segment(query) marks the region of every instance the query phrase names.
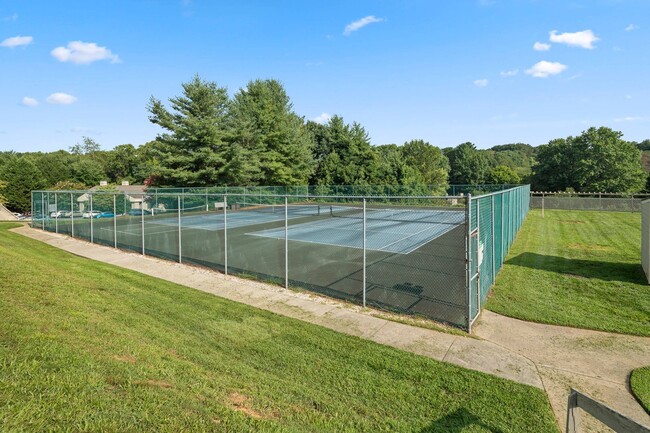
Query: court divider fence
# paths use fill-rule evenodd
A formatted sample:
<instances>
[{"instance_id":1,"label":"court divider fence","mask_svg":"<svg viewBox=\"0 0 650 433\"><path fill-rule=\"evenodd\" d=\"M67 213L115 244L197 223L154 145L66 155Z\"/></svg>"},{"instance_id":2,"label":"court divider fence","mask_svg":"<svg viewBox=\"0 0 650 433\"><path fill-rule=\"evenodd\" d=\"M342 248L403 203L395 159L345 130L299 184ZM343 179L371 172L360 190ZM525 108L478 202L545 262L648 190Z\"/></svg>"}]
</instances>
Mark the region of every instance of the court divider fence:
<instances>
[{"instance_id":1,"label":"court divider fence","mask_svg":"<svg viewBox=\"0 0 650 433\"><path fill-rule=\"evenodd\" d=\"M641 202L650 198L650 194L638 193L634 194L630 193L619 193L585 192L578 193L572 192L549 192L533 191L531 194L531 200L530 207L533 209L541 209L543 211L547 209L570 210L611 211L630 212L641 212Z\"/></svg>"},{"instance_id":2,"label":"court divider fence","mask_svg":"<svg viewBox=\"0 0 650 433\"><path fill-rule=\"evenodd\" d=\"M114 190L64 191L32 191L32 226L98 244L179 262L203 266L223 272L310 291L393 312L423 316L470 331L529 209L531 189L526 185L505 188L479 186L465 189L482 195L331 195L316 187L291 190L287 187L267 187L263 192L229 187L229 191L212 189L149 189L142 193L125 193ZM389 187L373 187L375 191L387 191Z\"/></svg>"}]
</instances>

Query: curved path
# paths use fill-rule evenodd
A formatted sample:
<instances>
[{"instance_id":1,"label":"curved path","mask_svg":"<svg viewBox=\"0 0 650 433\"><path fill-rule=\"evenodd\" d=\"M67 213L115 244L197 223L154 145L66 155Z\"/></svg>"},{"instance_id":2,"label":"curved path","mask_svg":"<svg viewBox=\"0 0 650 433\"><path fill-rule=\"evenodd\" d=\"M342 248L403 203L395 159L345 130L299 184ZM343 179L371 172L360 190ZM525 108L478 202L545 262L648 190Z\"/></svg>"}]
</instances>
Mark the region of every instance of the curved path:
<instances>
[{"instance_id":1,"label":"curved path","mask_svg":"<svg viewBox=\"0 0 650 433\"><path fill-rule=\"evenodd\" d=\"M86 258L100 261L211 293L221 297L305 321L428 357L544 389L547 393L560 426L564 425L567 398L570 386L578 389L637 421L650 427L650 418L630 394L628 380L630 372L637 367L650 364L650 338L618 335L601 332L530 323L484 311L474 329L477 338L455 335L403 324L376 317L359 307L313 294L292 291L279 287L225 275L212 271L122 251L31 228L25 225L13 231ZM585 431L610 431L585 417Z\"/></svg>"}]
</instances>

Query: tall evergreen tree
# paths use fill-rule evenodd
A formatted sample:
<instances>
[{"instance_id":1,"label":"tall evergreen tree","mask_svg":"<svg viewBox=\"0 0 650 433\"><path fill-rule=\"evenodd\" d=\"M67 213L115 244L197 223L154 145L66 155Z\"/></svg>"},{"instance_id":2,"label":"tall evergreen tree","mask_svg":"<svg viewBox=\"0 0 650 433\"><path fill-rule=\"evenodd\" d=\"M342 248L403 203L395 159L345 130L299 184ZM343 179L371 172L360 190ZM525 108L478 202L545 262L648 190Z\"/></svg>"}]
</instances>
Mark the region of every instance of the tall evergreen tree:
<instances>
[{"instance_id":1,"label":"tall evergreen tree","mask_svg":"<svg viewBox=\"0 0 650 433\"><path fill-rule=\"evenodd\" d=\"M9 160L3 167L1 180L6 184L2 192L8 208L14 211L25 212L31 209L31 191L41 189L47 186L43 175L36 165L27 158L23 156Z\"/></svg>"},{"instance_id":2,"label":"tall evergreen tree","mask_svg":"<svg viewBox=\"0 0 650 433\"><path fill-rule=\"evenodd\" d=\"M161 101L152 96L147 108L150 113L149 120L167 131L157 137L157 144L154 151L158 159L156 182L164 186L205 186L223 183L227 160L227 144L225 139L227 134L227 120L229 101L227 90L213 82L204 81L197 74L191 81L182 84L183 95L169 99L172 111L166 108Z\"/></svg>"},{"instance_id":3,"label":"tall evergreen tree","mask_svg":"<svg viewBox=\"0 0 650 433\"><path fill-rule=\"evenodd\" d=\"M282 84L276 80L253 80L236 94L232 106L232 122L233 136L229 158L232 164L231 169L244 170L253 170L250 177L258 177L260 183L267 185L295 185L307 183L312 171L312 142L304 124L303 119L293 112L292 104Z\"/></svg>"}]
</instances>

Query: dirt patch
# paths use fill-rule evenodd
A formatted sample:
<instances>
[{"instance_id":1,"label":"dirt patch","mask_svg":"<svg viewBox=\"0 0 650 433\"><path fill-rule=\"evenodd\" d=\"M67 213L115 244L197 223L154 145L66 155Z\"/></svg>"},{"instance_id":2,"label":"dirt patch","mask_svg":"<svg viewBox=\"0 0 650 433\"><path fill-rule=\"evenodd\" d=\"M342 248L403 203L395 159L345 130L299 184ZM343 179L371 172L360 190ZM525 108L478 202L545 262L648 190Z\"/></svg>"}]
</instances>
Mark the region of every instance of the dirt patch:
<instances>
[{"instance_id":1,"label":"dirt patch","mask_svg":"<svg viewBox=\"0 0 650 433\"><path fill-rule=\"evenodd\" d=\"M116 355L112 358L118 361L133 364L136 362L136 358L134 356L130 355Z\"/></svg>"},{"instance_id":2,"label":"dirt patch","mask_svg":"<svg viewBox=\"0 0 650 433\"><path fill-rule=\"evenodd\" d=\"M567 246L571 249L583 250L600 251L609 251L613 250L613 248L609 246L604 245L592 244L587 244L573 243L575 244L570 244Z\"/></svg>"},{"instance_id":3,"label":"dirt patch","mask_svg":"<svg viewBox=\"0 0 650 433\"><path fill-rule=\"evenodd\" d=\"M135 381L134 384L152 387L161 388L166 388L164 389L172 388L171 384L165 381L159 380L145 380L143 381Z\"/></svg>"},{"instance_id":4,"label":"dirt patch","mask_svg":"<svg viewBox=\"0 0 650 433\"><path fill-rule=\"evenodd\" d=\"M233 392L228 395L228 399L230 402L234 410L241 412L253 418L258 419L264 418L260 412L253 409L248 406L249 397L246 396L237 392Z\"/></svg>"}]
</instances>

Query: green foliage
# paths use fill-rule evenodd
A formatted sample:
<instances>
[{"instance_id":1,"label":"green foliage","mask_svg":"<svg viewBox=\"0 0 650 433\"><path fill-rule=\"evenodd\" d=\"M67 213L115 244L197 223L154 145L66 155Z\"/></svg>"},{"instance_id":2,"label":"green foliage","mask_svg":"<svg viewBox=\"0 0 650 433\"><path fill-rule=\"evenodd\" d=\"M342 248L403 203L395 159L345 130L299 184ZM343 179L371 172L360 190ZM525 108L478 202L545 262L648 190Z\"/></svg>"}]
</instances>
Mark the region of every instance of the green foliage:
<instances>
[{"instance_id":1,"label":"green foliage","mask_svg":"<svg viewBox=\"0 0 650 433\"><path fill-rule=\"evenodd\" d=\"M31 209L31 191L40 189L47 186L42 173L35 164L27 158L23 156L18 158L13 158L6 163L3 167L0 180L4 181L6 184L2 191L7 207L14 211L25 212Z\"/></svg>"},{"instance_id":2,"label":"green foliage","mask_svg":"<svg viewBox=\"0 0 650 433\"><path fill-rule=\"evenodd\" d=\"M312 171L312 142L301 118L292 111L292 104L282 84L276 80L256 80L250 82L235 95L231 108L233 129L231 142L232 148L228 159L236 163L230 165L228 171L233 178L234 183L242 183L253 180L265 185L297 185L306 184Z\"/></svg>"},{"instance_id":3,"label":"green foliage","mask_svg":"<svg viewBox=\"0 0 650 433\"><path fill-rule=\"evenodd\" d=\"M644 151L650 151L650 139L646 139L639 143L633 142L630 143L634 144L639 150Z\"/></svg>"},{"instance_id":4,"label":"green foliage","mask_svg":"<svg viewBox=\"0 0 650 433\"><path fill-rule=\"evenodd\" d=\"M424 182L422 175L415 167L409 165L403 156L402 149L394 144L375 146L378 157L376 176L378 180L378 184L387 185L406 185L423 184Z\"/></svg>"},{"instance_id":5,"label":"green foliage","mask_svg":"<svg viewBox=\"0 0 650 433\"><path fill-rule=\"evenodd\" d=\"M364 185L380 183L379 156L370 144L368 132L356 122L351 125L346 124L341 116L334 115L325 126L309 121L308 126L315 140L314 155L316 163L316 169L311 179L311 183L315 185Z\"/></svg>"},{"instance_id":6,"label":"green foliage","mask_svg":"<svg viewBox=\"0 0 650 433\"><path fill-rule=\"evenodd\" d=\"M448 158L451 169L450 174L450 183L457 185L477 185L484 184L486 180L488 165L484 155L476 149L475 145L469 142L466 142L459 145L449 152Z\"/></svg>"},{"instance_id":7,"label":"green foliage","mask_svg":"<svg viewBox=\"0 0 650 433\"><path fill-rule=\"evenodd\" d=\"M70 153L74 155L90 155L100 151L101 147L96 141L91 138L83 136L82 139L82 143L77 143L70 147Z\"/></svg>"},{"instance_id":8,"label":"green foliage","mask_svg":"<svg viewBox=\"0 0 650 433\"><path fill-rule=\"evenodd\" d=\"M147 108L150 113L149 120L168 131L157 137L157 143L153 150L156 157L159 161L156 174L156 182L163 186L181 185L186 186L202 186L219 184L226 174L227 148L225 139L226 133L226 125L229 102L227 90L213 82L204 81L197 75L189 82L182 84L183 95L170 99L171 112L158 100L152 97Z\"/></svg>"},{"instance_id":9,"label":"green foliage","mask_svg":"<svg viewBox=\"0 0 650 433\"><path fill-rule=\"evenodd\" d=\"M32 153L25 155L38 167L45 178L45 182L48 187L54 185L59 182L69 180L73 178L72 169L73 164L80 159L80 157L69 153L63 150L59 150L59 151L47 153Z\"/></svg>"},{"instance_id":10,"label":"green foliage","mask_svg":"<svg viewBox=\"0 0 650 433\"><path fill-rule=\"evenodd\" d=\"M106 175L100 162L85 157L78 160L72 164L71 169L72 178L73 182L80 183L88 187L96 185L102 180L105 180Z\"/></svg>"},{"instance_id":11,"label":"green foliage","mask_svg":"<svg viewBox=\"0 0 650 433\"><path fill-rule=\"evenodd\" d=\"M621 139L622 133L603 127L597 129L592 127L579 136L553 140L546 145L540 146L537 157L538 162L534 169L533 188L538 190L553 191L562 191L572 187L575 191L620 192L639 192L645 188L646 174L642 167L640 151L631 143Z\"/></svg>"},{"instance_id":12,"label":"green foliage","mask_svg":"<svg viewBox=\"0 0 650 433\"><path fill-rule=\"evenodd\" d=\"M422 183L429 185L447 185L450 167L448 158L444 155L440 149L422 140L411 140L403 145L401 149L404 161L407 165L417 170L420 174L422 179Z\"/></svg>"},{"instance_id":13,"label":"green foliage","mask_svg":"<svg viewBox=\"0 0 650 433\"><path fill-rule=\"evenodd\" d=\"M48 188L51 190L58 191L67 191L82 190L86 189L86 185L82 183L66 180L64 181L60 181Z\"/></svg>"},{"instance_id":14,"label":"green foliage","mask_svg":"<svg viewBox=\"0 0 650 433\"><path fill-rule=\"evenodd\" d=\"M4 205L7 201L6 197L3 194L4 189L7 187L7 183L3 181L0 181L0 204Z\"/></svg>"},{"instance_id":15,"label":"green foliage","mask_svg":"<svg viewBox=\"0 0 650 433\"><path fill-rule=\"evenodd\" d=\"M507 166L503 165L498 166L493 168L489 173L487 177L487 182L491 184L519 184L521 181L521 179L517 173L511 168Z\"/></svg>"}]
</instances>

